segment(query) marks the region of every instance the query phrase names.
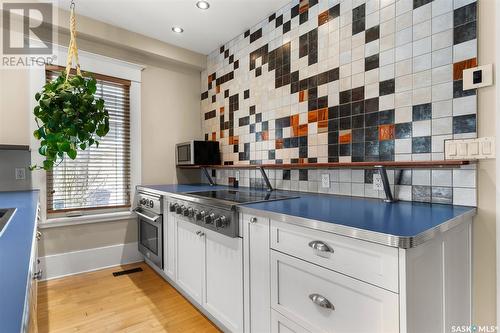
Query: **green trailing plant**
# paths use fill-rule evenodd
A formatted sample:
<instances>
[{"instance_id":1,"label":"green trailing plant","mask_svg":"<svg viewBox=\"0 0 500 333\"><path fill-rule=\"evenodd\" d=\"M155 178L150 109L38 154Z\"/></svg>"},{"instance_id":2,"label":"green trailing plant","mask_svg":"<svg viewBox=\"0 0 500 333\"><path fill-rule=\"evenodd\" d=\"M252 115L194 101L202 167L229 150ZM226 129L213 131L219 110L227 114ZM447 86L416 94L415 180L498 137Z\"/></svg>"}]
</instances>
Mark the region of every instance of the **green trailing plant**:
<instances>
[{"instance_id":1,"label":"green trailing plant","mask_svg":"<svg viewBox=\"0 0 500 333\"><path fill-rule=\"evenodd\" d=\"M34 96L38 104L34 109L34 113L38 128L33 132L36 139L40 140L39 152L45 159L42 166L34 165L31 169L39 169L50 170L56 165L62 162L66 156L72 159L76 159L78 149L84 150L94 145L98 148L99 142L96 137L103 138L109 131L109 115L105 108L103 98L95 98L96 88L96 80L92 77L86 77L79 75L67 77L64 71L58 78L46 84L41 91Z\"/></svg>"}]
</instances>

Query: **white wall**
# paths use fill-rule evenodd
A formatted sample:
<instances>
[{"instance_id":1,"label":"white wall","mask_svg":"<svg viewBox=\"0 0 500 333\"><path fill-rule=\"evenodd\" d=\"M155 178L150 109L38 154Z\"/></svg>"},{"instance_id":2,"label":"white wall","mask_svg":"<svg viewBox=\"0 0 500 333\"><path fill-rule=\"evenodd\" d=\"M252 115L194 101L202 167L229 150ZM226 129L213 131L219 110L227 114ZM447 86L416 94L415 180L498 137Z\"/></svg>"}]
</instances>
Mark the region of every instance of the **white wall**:
<instances>
[{"instance_id":1,"label":"white wall","mask_svg":"<svg viewBox=\"0 0 500 333\"><path fill-rule=\"evenodd\" d=\"M172 158L174 144L188 138L201 137L199 82L200 73L198 69L203 67L206 60L205 56L169 45L160 45L160 42L146 38L141 39L135 34L84 18L80 18L78 46L81 50L147 66L142 75L141 103L142 121L141 132L145 134L142 139L142 166L147 166L142 171L141 178L148 182L168 183L176 181L176 172ZM88 249L103 248L120 244L129 244L137 241L137 226L135 218L124 218L116 221L56 227L44 229L39 248L40 256L49 256L64 253L78 253L83 250L89 253ZM31 138L30 124L33 118L30 106L31 94L29 89L30 76L27 70L0 70L0 144L15 144L30 145ZM67 45L68 37L63 30L58 37L58 42L62 45ZM131 44L121 44L117 42L129 40L136 41ZM105 35L109 37L108 41L104 40Z\"/></svg>"},{"instance_id":2,"label":"white wall","mask_svg":"<svg viewBox=\"0 0 500 333\"><path fill-rule=\"evenodd\" d=\"M175 143L202 138L201 129L199 84L200 85L199 72L185 69L148 67L143 71L142 100L143 111L142 116L142 166L143 184L177 183L177 176L175 164Z\"/></svg>"}]
</instances>

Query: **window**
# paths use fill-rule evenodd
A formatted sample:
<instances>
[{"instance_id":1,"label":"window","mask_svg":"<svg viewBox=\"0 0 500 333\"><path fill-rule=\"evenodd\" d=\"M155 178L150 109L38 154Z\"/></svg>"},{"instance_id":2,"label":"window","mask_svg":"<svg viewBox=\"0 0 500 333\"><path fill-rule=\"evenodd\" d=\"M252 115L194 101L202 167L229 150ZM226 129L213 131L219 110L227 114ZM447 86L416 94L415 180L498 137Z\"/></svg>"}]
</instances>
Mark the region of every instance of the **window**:
<instances>
[{"instance_id":1,"label":"window","mask_svg":"<svg viewBox=\"0 0 500 333\"><path fill-rule=\"evenodd\" d=\"M47 172L47 213L61 213L74 211L119 208L130 207L131 202L130 147L130 81L97 74L91 74L97 79L97 96L105 100L105 107L110 117L110 131L104 138L100 138L99 149L94 146L83 151L78 151L77 159L73 160L66 158L50 172ZM55 79L64 68L56 66L46 66L46 81Z\"/></svg>"}]
</instances>

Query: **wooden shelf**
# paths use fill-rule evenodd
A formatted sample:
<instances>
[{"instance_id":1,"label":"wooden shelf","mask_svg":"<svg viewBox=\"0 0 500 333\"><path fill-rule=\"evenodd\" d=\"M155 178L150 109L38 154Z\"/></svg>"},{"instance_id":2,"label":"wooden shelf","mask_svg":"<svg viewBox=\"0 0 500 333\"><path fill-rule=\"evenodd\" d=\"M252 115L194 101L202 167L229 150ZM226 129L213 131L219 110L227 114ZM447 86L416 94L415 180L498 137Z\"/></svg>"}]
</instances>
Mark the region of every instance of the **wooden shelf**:
<instances>
[{"instance_id":1,"label":"wooden shelf","mask_svg":"<svg viewBox=\"0 0 500 333\"><path fill-rule=\"evenodd\" d=\"M312 169L316 168L320 169L339 168L373 168L383 166L389 169L412 168L454 168L475 163L475 161L463 160L442 160L438 161L395 161L373 162L357 162L343 163L339 162L335 163L314 163L292 164L266 164L252 165L248 164L228 165L198 165L194 166L190 165L178 165L177 167L181 169L199 169L205 167L205 168L220 169L256 169L260 168L271 169Z\"/></svg>"}]
</instances>

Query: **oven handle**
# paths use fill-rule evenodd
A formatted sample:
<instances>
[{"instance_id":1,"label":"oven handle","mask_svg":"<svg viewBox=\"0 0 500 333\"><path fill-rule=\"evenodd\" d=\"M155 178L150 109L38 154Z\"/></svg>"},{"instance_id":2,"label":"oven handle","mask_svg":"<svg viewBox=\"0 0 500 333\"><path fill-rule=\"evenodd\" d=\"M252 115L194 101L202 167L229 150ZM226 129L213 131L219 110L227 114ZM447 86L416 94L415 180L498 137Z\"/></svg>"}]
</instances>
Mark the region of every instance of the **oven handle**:
<instances>
[{"instance_id":1,"label":"oven handle","mask_svg":"<svg viewBox=\"0 0 500 333\"><path fill-rule=\"evenodd\" d=\"M133 210L135 213L141 217L146 219L152 222L156 223L156 222L160 217L159 215L155 215L155 217L151 217L145 214L140 212L140 208L137 208Z\"/></svg>"}]
</instances>

